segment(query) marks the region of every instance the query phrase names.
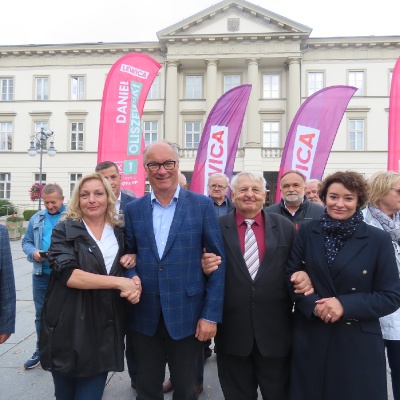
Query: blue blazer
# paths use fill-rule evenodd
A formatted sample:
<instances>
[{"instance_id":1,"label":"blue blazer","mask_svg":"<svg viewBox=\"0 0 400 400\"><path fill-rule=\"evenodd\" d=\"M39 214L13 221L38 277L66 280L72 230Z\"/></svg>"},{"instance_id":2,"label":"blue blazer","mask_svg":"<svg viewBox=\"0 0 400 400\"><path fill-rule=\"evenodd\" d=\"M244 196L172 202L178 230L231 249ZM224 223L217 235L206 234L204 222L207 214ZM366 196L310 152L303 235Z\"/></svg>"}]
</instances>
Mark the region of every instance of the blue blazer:
<instances>
[{"instance_id":1,"label":"blue blazer","mask_svg":"<svg viewBox=\"0 0 400 400\"><path fill-rule=\"evenodd\" d=\"M122 212L125 212L126 205L130 202L136 199L136 197L134 197L125 193L121 191L121 197L120 210L122 210Z\"/></svg>"},{"instance_id":2,"label":"blue blazer","mask_svg":"<svg viewBox=\"0 0 400 400\"><path fill-rule=\"evenodd\" d=\"M2 225L0 225L0 301L0 334L10 334L15 332L16 306L16 296L13 266L10 243L7 229Z\"/></svg>"},{"instance_id":3,"label":"blue blazer","mask_svg":"<svg viewBox=\"0 0 400 400\"><path fill-rule=\"evenodd\" d=\"M131 277L136 274L141 278L143 291L139 303L130 308L130 328L147 336L154 336L162 313L166 326L171 337L176 340L194 335L199 318L221 323L223 308L225 273L225 257L222 239L212 201L207 197L181 188L164 253L160 260L153 229L152 209L150 193L128 204L125 210L126 253L137 253L136 268L127 271L126 276ZM202 273L201 260L204 246L207 251L221 256L223 261L217 270L207 277Z\"/></svg>"}]
</instances>

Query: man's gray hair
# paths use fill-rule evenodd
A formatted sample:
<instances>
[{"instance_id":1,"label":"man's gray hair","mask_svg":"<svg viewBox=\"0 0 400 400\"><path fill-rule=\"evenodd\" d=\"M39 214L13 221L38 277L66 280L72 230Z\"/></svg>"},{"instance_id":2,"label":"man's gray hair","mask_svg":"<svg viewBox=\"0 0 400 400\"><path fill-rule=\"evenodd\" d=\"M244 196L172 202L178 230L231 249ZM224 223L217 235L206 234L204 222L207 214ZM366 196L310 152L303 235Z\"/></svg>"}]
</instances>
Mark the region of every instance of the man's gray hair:
<instances>
[{"instance_id":1,"label":"man's gray hair","mask_svg":"<svg viewBox=\"0 0 400 400\"><path fill-rule=\"evenodd\" d=\"M248 177L251 180L260 182L263 188L263 192L267 191L266 187L267 183L265 179L261 174L254 172L246 171L242 171L232 177L230 187L233 192L237 191L236 190L237 182L239 177L244 176Z\"/></svg>"},{"instance_id":2,"label":"man's gray hair","mask_svg":"<svg viewBox=\"0 0 400 400\"><path fill-rule=\"evenodd\" d=\"M226 185L229 186L229 180L228 176L223 173L215 173L211 174L208 178L208 185L210 182L211 178L222 178L226 180Z\"/></svg>"},{"instance_id":3,"label":"man's gray hair","mask_svg":"<svg viewBox=\"0 0 400 400\"><path fill-rule=\"evenodd\" d=\"M306 179L306 184L311 183L317 183L317 184L321 183L321 181L317 179L308 179L307 181Z\"/></svg>"}]
</instances>

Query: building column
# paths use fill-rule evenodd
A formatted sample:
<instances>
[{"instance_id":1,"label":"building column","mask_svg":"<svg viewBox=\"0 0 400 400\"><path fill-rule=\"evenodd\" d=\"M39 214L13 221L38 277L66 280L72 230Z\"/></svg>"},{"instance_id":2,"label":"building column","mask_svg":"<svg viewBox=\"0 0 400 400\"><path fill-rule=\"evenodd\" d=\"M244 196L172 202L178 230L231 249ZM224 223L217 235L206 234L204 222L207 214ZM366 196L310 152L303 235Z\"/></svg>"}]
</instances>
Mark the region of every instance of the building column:
<instances>
[{"instance_id":1,"label":"building column","mask_svg":"<svg viewBox=\"0 0 400 400\"><path fill-rule=\"evenodd\" d=\"M212 108L215 104L217 100L217 67L220 60L214 59L206 59L207 72L206 97L206 111L208 115Z\"/></svg>"},{"instance_id":2,"label":"building column","mask_svg":"<svg viewBox=\"0 0 400 400\"><path fill-rule=\"evenodd\" d=\"M260 93L259 88L259 71L258 69L259 59L257 58L246 59L248 67L248 83L252 85L252 88L249 99L246 113L247 117L247 138L245 142L247 146L260 146L260 129L258 109L258 101Z\"/></svg>"},{"instance_id":3,"label":"building column","mask_svg":"<svg viewBox=\"0 0 400 400\"><path fill-rule=\"evenodd\" d=\"M301 95L300 72L300 58L288 58L289 72L288 80L287 103L287 122L288 130L301 104Z\"/></svg>"},{"instance_id":4,"label":"building column","mask_svg":"<svg viewBox=\"0 0 400 400\"><path fill-rule=\"evenodd\" d=\"M178 71L179 61L175 60L168 61L168 59L165 64L167 69L166 72L166 80L165 103L165 118L164 135L165 139L180 146L178 124L179 117L178 110L179 99L178 96Z\"/></svg>"}]
</instances>

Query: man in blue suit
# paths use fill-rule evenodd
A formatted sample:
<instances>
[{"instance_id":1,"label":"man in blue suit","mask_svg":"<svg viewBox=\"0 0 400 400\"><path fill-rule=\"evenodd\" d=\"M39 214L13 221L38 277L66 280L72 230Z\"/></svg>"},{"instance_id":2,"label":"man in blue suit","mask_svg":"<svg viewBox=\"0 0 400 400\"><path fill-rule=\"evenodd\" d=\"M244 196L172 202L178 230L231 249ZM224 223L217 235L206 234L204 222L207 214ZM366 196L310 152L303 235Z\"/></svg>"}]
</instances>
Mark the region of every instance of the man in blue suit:
<instances>
[{"instance_id":1,"label":"man in blue suit","mask_svg":"<svg viewBox=\"0 0 400 400\"><path fill-rule=\"evenodd\" d=\"M130 317L130 329L135 347L138 364L137 391L137 400L163 400L162 386L167 359L174 386L174 400L193 400L197 399L196 386L197 365L199 356L203 348L203 342L214 337L217 329L217 322L221 322L223 306L225 271L225 257L222 239L212 201L207 197L181 188L178 183L179 171L179 162L176 150L170 143L158 142L149 146L144 153L144 165L152 189L151 193L127 205L125 213L126 252L137 254L136 267L127 271L128 277L136 274L141 278L142 293L140 302L133 307ZM201 258L204 249L221 255L223 262L219 269L207 277L202 273Z\"/></svg>"}]
</instances>

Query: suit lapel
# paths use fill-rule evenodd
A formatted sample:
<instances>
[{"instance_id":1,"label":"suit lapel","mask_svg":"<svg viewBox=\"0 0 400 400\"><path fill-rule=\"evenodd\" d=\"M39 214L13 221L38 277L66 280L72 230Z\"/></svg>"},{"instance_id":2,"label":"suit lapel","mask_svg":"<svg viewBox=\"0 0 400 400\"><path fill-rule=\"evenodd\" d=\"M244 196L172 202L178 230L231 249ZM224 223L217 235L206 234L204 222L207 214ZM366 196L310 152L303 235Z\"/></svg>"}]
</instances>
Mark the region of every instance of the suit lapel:
<instances>
[{"instance_id":1,"label":"suit lapel","mask_svg":"<svg viewBox=\"0 0 400 400\"><path fill-rule=\"evenodd\" d=\"M226 252L231 254L231 258L234 262L233 267L238 269L249 281L253 281L248 271L247 266L244 260L239 239L235 216L234 212L227 215L224 219L224 223L220 224L222 235L224 239Z\"/></svg>"},{"instance_id":2,"label":"suit lapel","mask_svg":"<svg viewBox=\"0 0 400 400\"><path fill-rule=\"evenodd\" d=\"M310 230L310 234L307 240L309 240L311 244L312 248L313 265L317 266L314 271L316 275L322 277L318 280L323 287L319 288L318 294L323 297L328 297L336 295L336 290L335 286L333 282L331 270L326 260L325 241L322 226L319 222Z\"/></svg>"},{"instance_id":3,"label":"suit lapel","mask_svg":"<svg viewBox=\"0 0 400 400\"><path fill-rule=\"evenodd\" d=\"M150 239L150 247L154 254L157 260L160 261L160 259L155 238L153 224L153 216L152 218L153 212L151 202L151 196L147 194L148 198L144 203L144 206L142 210L144 223L146 232L146 237Z\"/></svg>"},{"instance_id":4,"label":"suit lapel","mask_svg":"<svg viewBox=\"0 0 400 400\"><path fill-rule=\"evenodd\" d=\"M180 189L175 211L173 219L171 225L166 245L162 257L168 252L176 238L180 230L185 216L187 212L188 204L187 195L188 197L188 193L185 189Z\"/></svg>"}]
</instances>

